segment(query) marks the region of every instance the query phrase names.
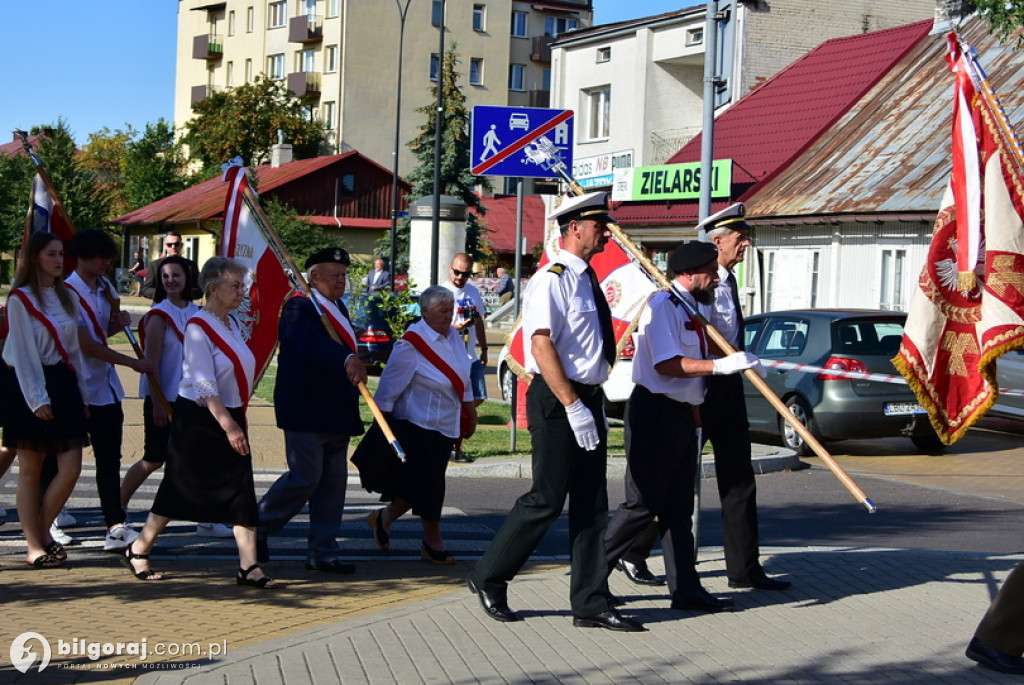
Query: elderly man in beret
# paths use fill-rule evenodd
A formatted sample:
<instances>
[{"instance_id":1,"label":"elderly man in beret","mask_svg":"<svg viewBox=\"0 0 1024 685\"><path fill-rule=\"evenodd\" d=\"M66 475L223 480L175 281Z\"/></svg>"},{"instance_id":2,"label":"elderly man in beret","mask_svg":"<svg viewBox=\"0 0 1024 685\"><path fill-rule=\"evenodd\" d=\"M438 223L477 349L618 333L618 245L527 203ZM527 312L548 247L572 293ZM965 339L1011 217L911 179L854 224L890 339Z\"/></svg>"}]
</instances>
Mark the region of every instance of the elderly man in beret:
<instances>
[{"instance_id":1,"label":"elderly man in beret","mask_svg":"<svg viewBox=\"0 0 1024 685\"><path fill-rule=\"evenodd\" d=\"M672 609L715 612L731 610L733 602L713 596L703 588L694 565L692 521L694 498L685 494L692 490L699 451L694 414L705 398L705 376L737 374L750 367L765 375L757 356L742 351L719 359L708 359L708 341L696 314L706 314L720 280L718 272L718 249L711 243L691 241L674 250L668 263L674 278L669 289L653 294L641 316L636 333L633 372L634 389L625 408L627 470L625 486L626 500L613 515L604 540L609 574L637 536L657 517L662 538Z\"/></svg>"},{"instance_id":2,"label":"elderly man in beret","mask_svg":"<svg viewBox=\"0 0 1024 685\"><path fill-rule=\"evenodd\" d=\"M279 323L278 369L274 396L277 425L284 430L288 471L275 482L259 503L260 524L257 535L258 561L269 561L268 536L278 531L308 503L310 523L306 569L341 574L353 573L355 566L339 560L340 548L336 539L343 513L348 475L347 453L350 437L364 433L359 414L357 384L366 380L367 373L357 354L355 337L342 297L345 292L349 257L345 249L327 248L312 255L305 263L311 288L309 297L298 295L285 303ZM315 298L331 324L338 339L328 333L311 298Z\"/></svg>"}]
</instances>

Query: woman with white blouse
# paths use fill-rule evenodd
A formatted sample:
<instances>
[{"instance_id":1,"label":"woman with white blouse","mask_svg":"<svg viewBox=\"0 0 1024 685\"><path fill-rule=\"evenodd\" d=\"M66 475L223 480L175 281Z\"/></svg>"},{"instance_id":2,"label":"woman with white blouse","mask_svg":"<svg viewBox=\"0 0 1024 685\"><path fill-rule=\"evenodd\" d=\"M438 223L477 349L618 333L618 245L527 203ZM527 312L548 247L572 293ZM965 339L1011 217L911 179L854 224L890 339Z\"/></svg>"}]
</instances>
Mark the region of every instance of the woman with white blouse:
<instances>
[{"instance_id":1,"label":"woman with white blouse","mask_svg":"<svg viewBox=\"0 0 1024 685\"><path fill-rule=\"evenodd\" d=\"M242 303L246 290L246 267L231 258L213 257L204 266L199 280L206 299L202 310L187 322L184 337L184 361L168 446L165 473L145 525L138 539L125 550L124 563L139 580L161 580L163 576L149 568L148 558L158 536L172 519L217 522L232 525L241 563L236 576L236 584L268 589L281 587L256 564L256 531L258 516L245 411L253 387L255 360L244 340L239 323L228 314Z\"/></svg>"},{"instance_id":2,"label":"woman with white blouse","mask_svg":"<svg viewBox=\"0 0 1024 685\"><path fill-rule=\"evenodd\" d=\"M69 497L79 476L86 431L85 387L83 379L74 369L84 367L78 340L78 327L81 311L77 296L63 285L64 248L60 239L47 232L35 232L29 236L7 305L9 332L3 348L3 361L13 369L16 387L4 389L8 405L5 411L3 445L17 451L19 476L16 499L19 516L27 544L27 562L37 568L54 568L62 565L68 556L62 545L49 535L50 525ZM40 502L40 483L43 461L49 451L57 454L58 473L47 487Z\"/></svg>"}]
</instances>

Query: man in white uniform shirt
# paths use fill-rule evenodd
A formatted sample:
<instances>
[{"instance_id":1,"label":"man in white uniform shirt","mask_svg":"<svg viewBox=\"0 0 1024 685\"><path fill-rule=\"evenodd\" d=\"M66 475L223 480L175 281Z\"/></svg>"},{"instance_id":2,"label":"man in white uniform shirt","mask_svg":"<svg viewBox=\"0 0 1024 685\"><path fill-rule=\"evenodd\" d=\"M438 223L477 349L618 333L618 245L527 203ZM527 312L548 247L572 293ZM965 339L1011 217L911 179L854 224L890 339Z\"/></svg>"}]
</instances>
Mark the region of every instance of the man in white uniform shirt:
<instances>
[{"instance_id":1,"label":"man in white uniform shirt","mask_svg":"<svg viewBox=\"0 0 1024 685\"><path fill-rule=\"evenodd\" d=\"M487 397L484 368L488 362L488 347L484 322L486 307L479 289L468 281L472 273L472 259L467 253L459 253L454 256L449 269L450 279L442 285L454 294L455 304L452 325L461 335L466 347L467 356L471 363L471 382L475 406L479 406ZM460 437L453 448L451 461L461 463L473 462L472 458L464 454L461 448L462 442Z\"/></svg>"},{"instance_id":2,"label":"man in white uniform shirt","mask_svg":"<svg viewBox=\"0 0 1024 685\"><path fill-rule=\"evenodd\" d=\"M108 530L104 543L104 551L120 551L138 536L131 528L125 525L126 515L121 505L120 490L120 466L124 416L121 404L124 392L114 368L115 364L127 366L140 373L153 372L152 362L117 353L108 346L107 338L131 323L127 312L113 313L112 302L117 300L116 290L104 276L117 250L113 240L103 231L92 229L77 232L67 245L68 253L77 259L75 271L66 278L66 285L77 292L82 303L83 317L79 324L79 344L85 356L83 373L88 394L86 400L89 410L87 426L95 462L97 487L102 513Z\"/></svg>"}]
</instances>

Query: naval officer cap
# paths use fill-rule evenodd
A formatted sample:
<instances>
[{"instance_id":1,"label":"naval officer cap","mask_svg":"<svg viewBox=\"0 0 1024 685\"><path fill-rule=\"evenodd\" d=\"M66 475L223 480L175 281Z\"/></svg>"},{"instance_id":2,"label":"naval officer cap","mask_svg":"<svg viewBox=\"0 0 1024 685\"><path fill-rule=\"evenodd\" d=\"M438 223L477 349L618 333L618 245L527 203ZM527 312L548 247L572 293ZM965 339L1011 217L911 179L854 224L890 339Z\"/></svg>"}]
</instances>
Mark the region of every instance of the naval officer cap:
<instances>
[{"instance_id":1,"label":"naval officer cap","mask_svg":"<svg viewBox=\"0 0 1024 685\"><path fill-rule=\"evenodd\" d=\"M322 249L308 257L304 264L306 271L316 264L329 263L334 263L341 264L346 266L350 266L350 258L346 250L335 247Z\"/></svg>"},{"instance_id":2,"label":"naval officer cap","mask_svg":"<svg viewBox=\"0 0 1024 685\"><path fill-rule=\"evenodd\" d=\"M564 225L573 220L594 220L608 222L614 221L610 215L607 200L608 192L598 191L565 199L555 211L548 216L548 220L556 222L560 225Z\"/></svg>"},{"instance_id":3,"label":"naval officer cap","mask_svg":"<svg viewBox=\"0 0 1024 685\"><path fill-rule=\"evenodd\" d=\"M706 218L697 225L698 230L710 231L719 228L728 228L733 230L752 229L751 225L745 222L745 206L742 202L738 202Z\"/></svg>"},{"instance_id":4,"label":"naval officer cap","mask_svg":"<svg viewBox=\"0 0 1024 685\"><path fill-rule=\"evenodd\" d=\"M718 256L718 249L713 243L693 240L685 243L675 249L669 258L669 267L673 274L679 274L697 269L717 260Z\"/></svg>"}]
</instances>

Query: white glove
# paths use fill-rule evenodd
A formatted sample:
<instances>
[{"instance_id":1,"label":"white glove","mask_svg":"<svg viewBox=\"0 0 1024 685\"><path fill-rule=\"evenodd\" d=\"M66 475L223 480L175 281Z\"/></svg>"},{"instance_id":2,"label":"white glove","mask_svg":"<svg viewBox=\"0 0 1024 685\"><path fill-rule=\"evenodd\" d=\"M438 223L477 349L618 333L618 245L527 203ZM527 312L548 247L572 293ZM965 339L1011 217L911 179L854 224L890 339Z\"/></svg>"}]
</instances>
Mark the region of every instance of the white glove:
<instances>
[{"instance_id":1,"label":"white glove","mask_svg":"<svg viewBox=\"0 0 1024 685\"><path fill-rule=\"evenodd\" d=\"M727 356L713 360L713 375L727 375L739 373L747 369L752 369L762 378L766 378L766 372L763 367L759 358L754 354L747 352L736 352Z\"/></svg>"},{"instance_id":2,"label":"white glove","mask_svg":"<svg viewBox=\"0 0 1024 685\"><path fill-rule=\"evenodd\" d=\"M565 407L567 418L579 446L588 451L595 450L600 440L594 417L591 411L583 404L582 400L578 399L576 401Z\"/></svg>"}]
</instances>

